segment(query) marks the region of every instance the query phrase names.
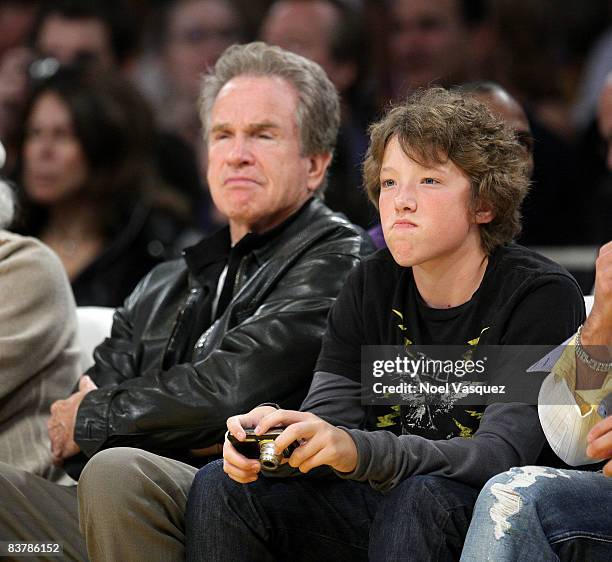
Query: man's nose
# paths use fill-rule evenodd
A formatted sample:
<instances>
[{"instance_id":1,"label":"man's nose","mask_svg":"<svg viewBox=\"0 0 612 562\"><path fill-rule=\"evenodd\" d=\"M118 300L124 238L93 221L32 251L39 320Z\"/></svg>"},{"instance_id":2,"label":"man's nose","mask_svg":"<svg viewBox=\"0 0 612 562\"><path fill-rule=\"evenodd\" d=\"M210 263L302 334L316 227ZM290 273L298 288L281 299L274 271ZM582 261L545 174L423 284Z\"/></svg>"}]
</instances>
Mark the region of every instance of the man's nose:
<instances>
[{"instance_id":1,"label":"man's nose","mask_svg":"<svg viewBox=\"0 0 612 562\"><path fill-rule=\"evenodd\" d=\"M228 159L229 163L235 166L239 166L252 163L254 158L252 151L249 145L248 140L237 136L233 139L229 148Z\"/></svg>"}]
</instances>

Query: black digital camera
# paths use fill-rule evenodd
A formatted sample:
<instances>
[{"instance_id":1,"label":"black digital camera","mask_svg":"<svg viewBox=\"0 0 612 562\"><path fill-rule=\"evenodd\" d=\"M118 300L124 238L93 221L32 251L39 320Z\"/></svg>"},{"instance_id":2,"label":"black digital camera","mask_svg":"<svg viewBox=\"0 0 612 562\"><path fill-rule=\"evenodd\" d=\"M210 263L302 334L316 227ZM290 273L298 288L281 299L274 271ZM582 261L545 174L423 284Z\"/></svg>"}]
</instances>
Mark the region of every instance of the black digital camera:
<instances>
[{"instance_id":1,"label":"black digital camera","mask_svg":"<svg viewBox=\"0 0 612 562\"><path fill-rule=\"evenodd\" d=\"M278 469L282 462L282 458L289 458L294 450L300 445L296 440L291 444L279 455L276 454L274 442L276 438L285 428L275 428L270 430L263 434L259 435L255 434L254 429L245 429L246 437L242 442L228 432L227 436L230 442L239 453L248 458L259 460L263 470L274 471Z\"/></svg>"}]
</instances>

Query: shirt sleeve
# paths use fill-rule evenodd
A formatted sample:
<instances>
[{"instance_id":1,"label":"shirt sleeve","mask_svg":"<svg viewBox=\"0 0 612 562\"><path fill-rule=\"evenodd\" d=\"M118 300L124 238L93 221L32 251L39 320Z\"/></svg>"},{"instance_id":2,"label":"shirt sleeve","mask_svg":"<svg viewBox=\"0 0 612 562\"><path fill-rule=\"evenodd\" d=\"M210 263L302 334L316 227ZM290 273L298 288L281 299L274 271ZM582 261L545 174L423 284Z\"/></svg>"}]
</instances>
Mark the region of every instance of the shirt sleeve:
<instances>
[{"instance_id":1,"label":"shirt sleeve","mask_svg":"<svg viewBox=\"0 0 612 562\"><path fill-rule=\"evenodd\" d=\"M576 373L575 336L569 343L552 369L551 373L544 381L540 394L538 409L539 419L548 442L556 455L569 465L576 466L601 462L586 456L587 436L593 426L602 419L597 410L599 404L612 390L612 373L608 374L601 388L590 390L576 390Z\"/></svg>"}]
</instances>

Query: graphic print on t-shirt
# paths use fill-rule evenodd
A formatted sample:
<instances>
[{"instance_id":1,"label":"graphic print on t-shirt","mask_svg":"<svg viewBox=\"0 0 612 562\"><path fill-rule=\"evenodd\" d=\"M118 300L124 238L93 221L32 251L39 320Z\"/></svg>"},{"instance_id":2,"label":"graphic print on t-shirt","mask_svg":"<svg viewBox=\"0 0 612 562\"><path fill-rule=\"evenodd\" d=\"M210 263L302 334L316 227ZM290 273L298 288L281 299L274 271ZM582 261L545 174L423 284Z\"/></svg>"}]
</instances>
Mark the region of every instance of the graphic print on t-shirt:
<instances>
[{"instance_id":1,"label":"graphic print on t-shirt","mask_svg":"<svg viewBox=\"0 0 612 562\"><path fill-rule=\"evenodd\" d=\"M474 407L468 408L456 406L456 402L466 396L462 393L451 392L441 395L414 394L405 396L402 406L392 406L389 413L377 416L377 428L399 429L396 425L400 422L402 432L417 435L429 439L449 439L453 437L471 438L478 427L485 407ZM409 321L399 309L391 308L392 316L404 346L408 352L415 340L410 332ZM488 330L489 325L480 330L479 334L464 341L466 346L464 358L469 359L474 347L477 346L483 333Z\"/></svg>"}]
</instances>

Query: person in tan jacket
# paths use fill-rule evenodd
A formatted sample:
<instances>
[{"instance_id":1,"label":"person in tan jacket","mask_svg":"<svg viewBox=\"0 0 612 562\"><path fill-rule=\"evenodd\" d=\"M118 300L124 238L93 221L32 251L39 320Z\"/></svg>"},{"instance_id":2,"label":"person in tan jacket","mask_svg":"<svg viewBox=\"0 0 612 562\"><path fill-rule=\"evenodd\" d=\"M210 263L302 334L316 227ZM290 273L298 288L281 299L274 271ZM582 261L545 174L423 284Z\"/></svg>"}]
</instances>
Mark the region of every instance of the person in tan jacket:
<instances>
[{"instance_id":1,"label":"person in tan jacket","mask_svg":"<svg viewBox=\"0 0 612 562\"><path fill-rule=\"evenodd\" d=\"M12 189L0 180L0 462L12 465L54 481L66 481L67 477L63 470L52 465L47 425L50 407L55 400L65 397L74 388L79 376L78 359L76 309L69 283L60 261L49 249L36 239L17 235L4 230L12 220L14 208Z\"/></svg>"}]
</instances>

